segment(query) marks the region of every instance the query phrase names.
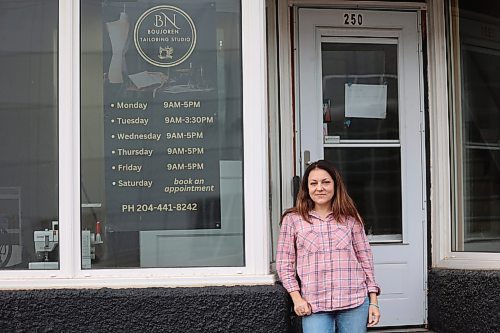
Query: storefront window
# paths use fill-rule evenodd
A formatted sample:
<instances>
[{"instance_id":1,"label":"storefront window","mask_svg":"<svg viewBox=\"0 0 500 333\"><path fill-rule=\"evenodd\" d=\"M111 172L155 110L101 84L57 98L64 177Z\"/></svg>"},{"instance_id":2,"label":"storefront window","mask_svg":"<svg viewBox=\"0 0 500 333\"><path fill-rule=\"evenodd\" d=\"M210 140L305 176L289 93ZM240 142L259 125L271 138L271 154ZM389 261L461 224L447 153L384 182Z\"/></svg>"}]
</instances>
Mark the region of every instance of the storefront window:
<instances>
[{"instance_id":1,"label":"storefront window","mask_svg":"<svg viewBox=\"0 0 500 333\"><path fill-rule=\"evenodd\" d=\"M82 269L117 268L232 266L244 266L242 85L241 52L241 15L240 0L165 1L151 0L126 1L82 0L81 5L81 231Z\"/></svg>"},{"instance_id":2,"label":"storefront window","mask_svg":"<svg viewBox=\"0 0 500 333\"><path fill-rule=\"evenodd\" d=\"M0 270L27 269L59 269L58 228L58 143L57 126L58 108L57 79L58 75L57 60L57 50L58 6L56 0L21 0L17 1L0 0L0 171Z\"/></svg>"},{"instance_id":3,"label":"storefront window","mask_svg":"<svg viewBox=\"0 0 500 333\"><path fill-rule=\"evenodd\" d=\"M453 250L471 252L500 252L500 126L500 48L500 6L495 2L483 0L473 2L460 0L451 2L450 29L451 50L450 54L452 91L454 97L452 101L452 115L454 171L453 179L455 191L454 208L455 216L453 224Z\"/></svg>"}]
</instances>

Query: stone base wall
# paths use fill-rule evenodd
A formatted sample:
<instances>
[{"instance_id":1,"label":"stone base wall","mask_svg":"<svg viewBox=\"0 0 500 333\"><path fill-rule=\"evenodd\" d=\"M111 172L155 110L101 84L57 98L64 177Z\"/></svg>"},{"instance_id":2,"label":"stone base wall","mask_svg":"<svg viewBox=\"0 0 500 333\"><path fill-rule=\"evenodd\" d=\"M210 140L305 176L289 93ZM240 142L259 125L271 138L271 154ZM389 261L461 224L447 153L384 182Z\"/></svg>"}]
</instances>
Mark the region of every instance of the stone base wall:
<instances>
[{"instance_id":1,"label":"stone base wall","mask_svg":"<svg viewBox=\"0 0 500 333\"><path fill-rule=\"evenodd\" d=\"M0 332L164 332L181 333L214 332L228 333L232 332L265 333L285 333L290 331L289 304L288 293L279 285L269 286L203 287L195 288L95 289L66 289L11 291L0 291Z\"/></svg>"},{"instance_id":2,"label":"stone base wall","mask_svg":"<svg viewBox=\"0 0 500 333\"><path fill-rule=\"evenodd\" d=\"M432 269L428 276L428 316L429 326L431 330L441 333L500 333L500 271L480 271L466 270Z\"/></svg>"}]
</instances>

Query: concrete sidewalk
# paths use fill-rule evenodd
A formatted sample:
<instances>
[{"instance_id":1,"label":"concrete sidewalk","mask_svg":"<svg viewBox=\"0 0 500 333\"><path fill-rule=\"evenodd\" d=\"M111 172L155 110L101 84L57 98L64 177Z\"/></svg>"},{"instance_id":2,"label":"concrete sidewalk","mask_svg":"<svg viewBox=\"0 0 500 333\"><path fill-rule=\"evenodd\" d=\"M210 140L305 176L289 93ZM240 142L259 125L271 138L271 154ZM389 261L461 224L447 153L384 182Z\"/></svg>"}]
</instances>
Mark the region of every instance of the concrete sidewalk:
<instances>
[{"instance_id":1,"label":"concrete sidewalk","mask_svg":"<svg viewBox=\"0 0 500 333\"><path fill-rule=\"evenodd\" d=\"M374 328L376 329L370 329L369 328L368 333L435 333L435 332L428 330L424 328L394 328L382 329L378 329Z\"/></svg>"}]
</instances>

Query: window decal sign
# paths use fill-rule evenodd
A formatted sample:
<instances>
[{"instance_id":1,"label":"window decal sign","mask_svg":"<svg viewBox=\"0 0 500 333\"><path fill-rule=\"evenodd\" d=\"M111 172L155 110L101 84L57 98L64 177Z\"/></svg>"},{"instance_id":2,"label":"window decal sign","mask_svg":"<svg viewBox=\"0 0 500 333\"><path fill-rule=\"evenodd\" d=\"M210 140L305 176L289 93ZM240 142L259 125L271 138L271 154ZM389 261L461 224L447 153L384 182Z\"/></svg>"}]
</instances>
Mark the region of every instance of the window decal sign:
<instances>
[{"instance_id":1,"label":"window decal sign","mask_svg":"<svg viewBox=\"0 0 500 333\"><path fill-rule=\"evenodd\" d=\"M221 139L219 120L219 89L217 79L217 40L215 3L207 1L194 2L168 1L164 5L157 3L127 3L126 8L111 4L104 7L103 54L104 90L103 94L104 116L105 199L106 227L119 231L221 229L220 187Z\"/></svg>"}]
</instances>

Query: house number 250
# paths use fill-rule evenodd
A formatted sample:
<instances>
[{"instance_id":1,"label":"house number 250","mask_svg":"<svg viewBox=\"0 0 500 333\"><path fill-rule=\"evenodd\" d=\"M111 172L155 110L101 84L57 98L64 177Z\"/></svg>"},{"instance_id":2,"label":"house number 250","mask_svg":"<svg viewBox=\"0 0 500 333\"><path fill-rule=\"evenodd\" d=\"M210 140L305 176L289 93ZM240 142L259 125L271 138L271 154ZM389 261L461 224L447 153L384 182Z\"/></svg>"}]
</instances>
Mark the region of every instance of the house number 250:
<instances>
[{"instance_id":1,"label":"house number 250","mask_svg":"<svg viewBox=\"0 0 500 333\"><path fill-rule=\"evenodd\" d=\"M362 26L363 24L363 16L362 14L348 13L344 13L343 15L344 21L344 25L357 26Z\"/></svg>"}]
</instances>

